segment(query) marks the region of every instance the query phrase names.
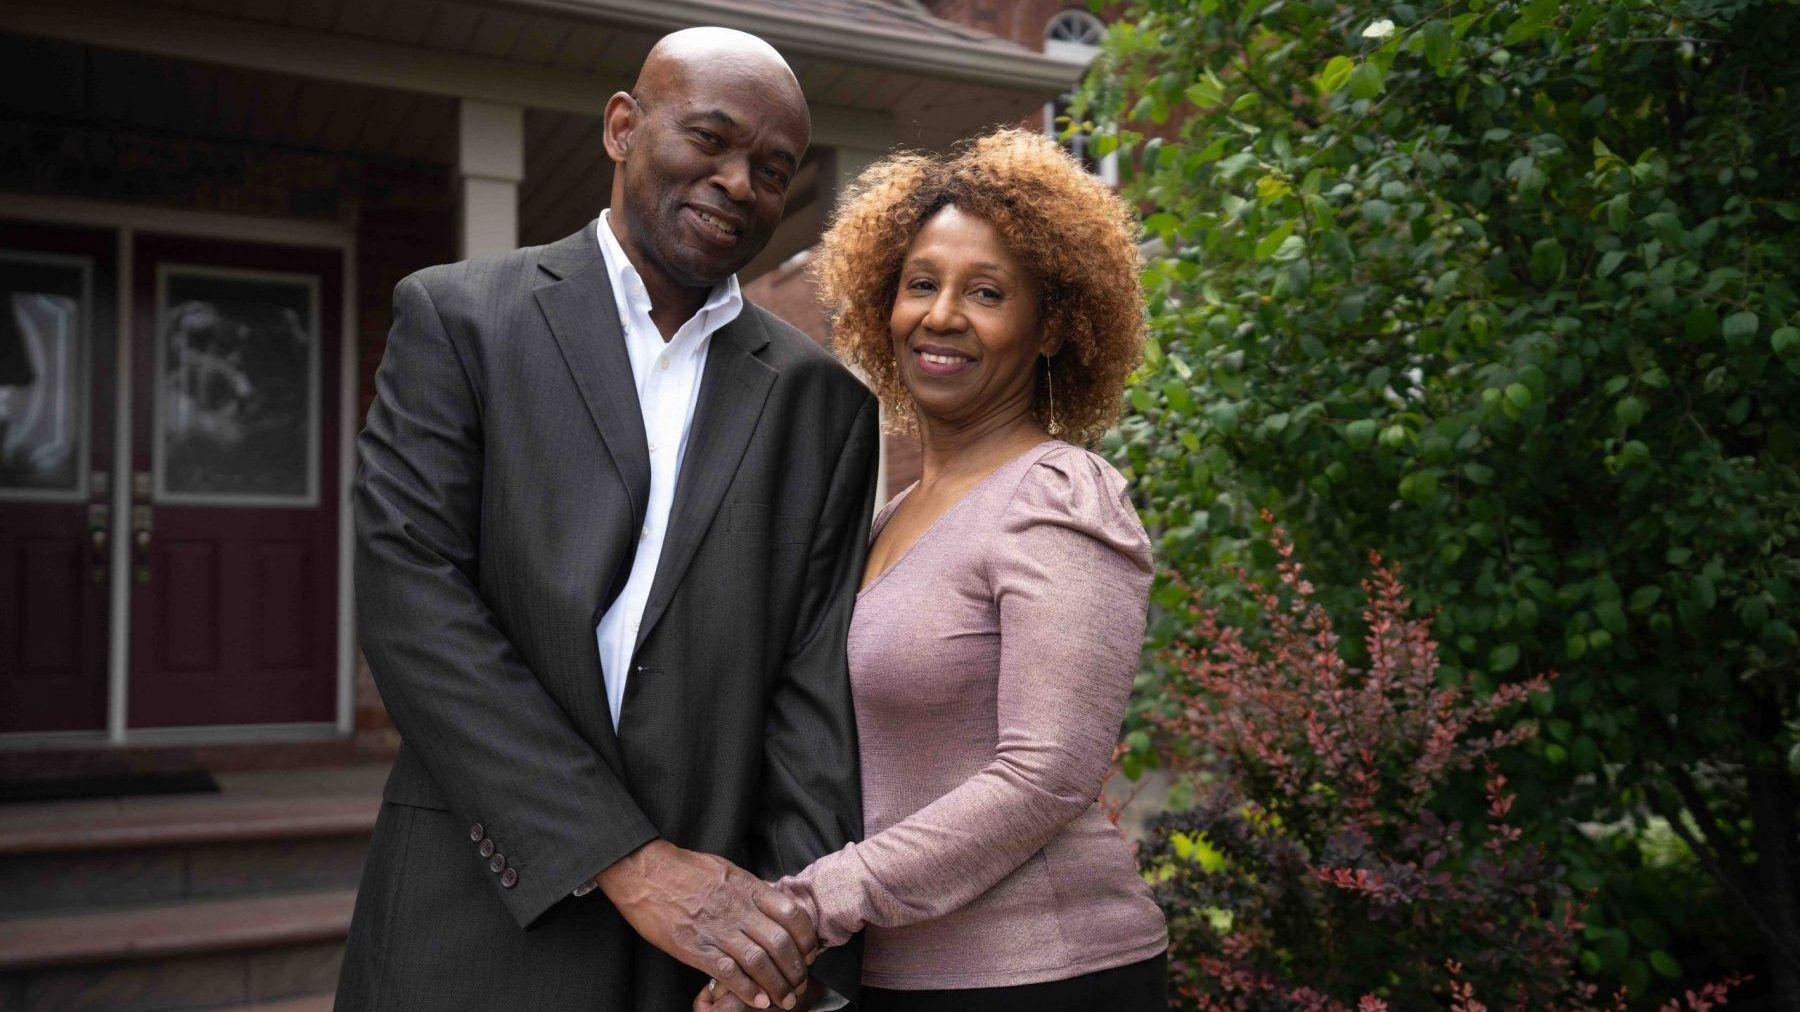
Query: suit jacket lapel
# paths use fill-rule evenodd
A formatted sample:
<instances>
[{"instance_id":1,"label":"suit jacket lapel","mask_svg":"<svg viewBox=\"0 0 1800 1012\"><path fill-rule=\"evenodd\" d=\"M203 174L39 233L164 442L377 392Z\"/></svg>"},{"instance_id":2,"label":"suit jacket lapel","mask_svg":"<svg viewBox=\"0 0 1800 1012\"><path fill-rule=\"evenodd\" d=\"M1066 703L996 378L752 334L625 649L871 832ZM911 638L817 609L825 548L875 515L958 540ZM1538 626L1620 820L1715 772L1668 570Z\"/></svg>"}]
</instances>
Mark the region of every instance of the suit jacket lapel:
<instances>
[{"instance_id":1,"label":"suit jacket lapel","mask_svg":"<svg viewBox=\"0 0 1800 1012\"><path fill-rule=\"evenodd\" d=\"M592 223L577 233L543 249L538 266L555 279L536 288L534 294L576 382L593 421L629 494L634 530L643 525L649 493L650 467L643 419L617 308Z\"/></svg>"},{"instance_id":2,"label":"suit jacket lapel","mask_svg":"<svg viewBox=\"0 0 1800 1012\"><path fill-rule=\"evenodd\" d=\"M747 303L734 321L713 335L702 378L697 410L678 480L667 534L635 645L640 647L663 614L730 487L777 373L754 354L769 341L765 328Z\"/></svg>"}]
</instances>

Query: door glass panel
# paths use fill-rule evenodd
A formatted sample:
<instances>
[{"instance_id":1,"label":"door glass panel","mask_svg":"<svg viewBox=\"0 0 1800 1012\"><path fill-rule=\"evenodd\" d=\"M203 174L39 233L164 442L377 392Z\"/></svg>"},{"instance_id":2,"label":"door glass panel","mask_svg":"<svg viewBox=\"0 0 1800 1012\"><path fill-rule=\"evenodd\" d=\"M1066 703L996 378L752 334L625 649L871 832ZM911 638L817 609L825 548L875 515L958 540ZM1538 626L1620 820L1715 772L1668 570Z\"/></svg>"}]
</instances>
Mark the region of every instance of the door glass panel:
<instances>
[{"instance_id":1,"label":"door glass panel","mask_svg":"<svg viewBox=\"0 0 1800 1012\"><path fill-rule=\"evenodd\" d=\"M83 259L0 250L0 499L77 499L83 497L87 447L85 405L89 304L89 265Z\"/></svg>"},{"instance_id":2,"label":"door glass panel","mask_svg":"<svg viewBox=\"0 0 1800 1012\"><path fill-rule=\"evenodd\" d=\"M319 366L317 283L313 277L167 266L159 271L157 340L156 435L153 459L159 501L240 505L313 505L317 502Z\"/></svg>"}]
</instances>

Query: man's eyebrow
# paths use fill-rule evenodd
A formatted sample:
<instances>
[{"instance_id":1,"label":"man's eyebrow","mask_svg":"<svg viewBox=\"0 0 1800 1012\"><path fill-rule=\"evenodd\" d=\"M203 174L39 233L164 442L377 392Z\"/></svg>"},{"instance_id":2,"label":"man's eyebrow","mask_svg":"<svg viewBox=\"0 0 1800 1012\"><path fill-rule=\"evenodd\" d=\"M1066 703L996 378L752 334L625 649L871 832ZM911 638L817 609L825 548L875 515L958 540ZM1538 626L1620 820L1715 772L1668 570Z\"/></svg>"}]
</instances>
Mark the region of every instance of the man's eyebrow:
<instances>
[{"instance_id":1,"label":"man's eyebrow","mask_svg":"<svg viewBox=\"0 0 1800 1012\"><path fill-rule=\"evenodd\" d=\"M701 111L690 118L690 122L697 120L709 121L727 130L736 130L740 128L739 121L722 110L714 108ZM797 171L801 162L798 155L784 148L776 147L770 152L773 157L786 163L790 171Z\"/></svg>"}]
</instances>

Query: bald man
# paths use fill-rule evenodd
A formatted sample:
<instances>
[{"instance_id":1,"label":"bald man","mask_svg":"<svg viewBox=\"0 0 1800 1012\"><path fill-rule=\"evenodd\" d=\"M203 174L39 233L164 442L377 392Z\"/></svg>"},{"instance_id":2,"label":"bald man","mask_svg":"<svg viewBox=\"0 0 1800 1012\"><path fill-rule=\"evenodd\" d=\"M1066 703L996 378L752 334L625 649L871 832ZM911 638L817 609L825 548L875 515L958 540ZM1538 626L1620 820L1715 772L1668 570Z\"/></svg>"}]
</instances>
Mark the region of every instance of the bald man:
<instances>
[{"instance_id":1,"label":"bald man","mask_svg":"<svg viewBox=\"0 0 1800 1012\"><path fill-rule=\"evenodd\" d=\"M854 839L862 827L844 643L874 495L878 411L866 390L804 335L743 299L734 274L768 243L809 140L808 110L795 77L773 48L744 33L702 28L662 39L633 87L605 106L604 143L616 166L609 210L574 235L551 245L420 271L400 283L355 487L358 624L370 668L404 744L389 779L363 878L337 996L337 1009L683 1010L711 977L747 1001L786 1006L854 997L859 957L853 946L824 953L809 969L815 938L803 912L762 884Z\"/></svg>"}]
</instances>

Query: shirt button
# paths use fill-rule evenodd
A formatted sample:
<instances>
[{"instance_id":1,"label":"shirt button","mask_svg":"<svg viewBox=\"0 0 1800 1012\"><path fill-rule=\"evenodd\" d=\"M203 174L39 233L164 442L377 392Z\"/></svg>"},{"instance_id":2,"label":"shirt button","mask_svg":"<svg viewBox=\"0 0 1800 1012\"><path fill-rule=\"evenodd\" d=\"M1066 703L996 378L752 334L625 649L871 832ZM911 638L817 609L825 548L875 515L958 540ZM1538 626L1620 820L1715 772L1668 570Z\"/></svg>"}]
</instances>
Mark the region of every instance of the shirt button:
<instances>
[{"instance_id":1,"label":"shirt button","mask_svg":"<svg viewBox=\"0 0 1800 1012\"><path fill-rule=\"evenodd\" d=\"M648 539L649 531L647 525L640 530L640 541Z\"/></svg>"},{"instance_id":2,"label":"shirt button","mask_svg":"<svg viewBox=\"0 0 1800 1012\"><path fill-rule=\"evenodd\" d=\"M657 451L657 443L653 440L648 442L647 450L653 453Z\"/></svg>"},{"instance_id":3,"label":"shirt button","mask_svg":"<svg viewBox=\"0 0 1800 1012\"><path fill-rule=\"evenodd\" d=\"M665 355L659 359L659 368L666 370L670 367L670 359Z\"/></svg>"}]
</instances>

